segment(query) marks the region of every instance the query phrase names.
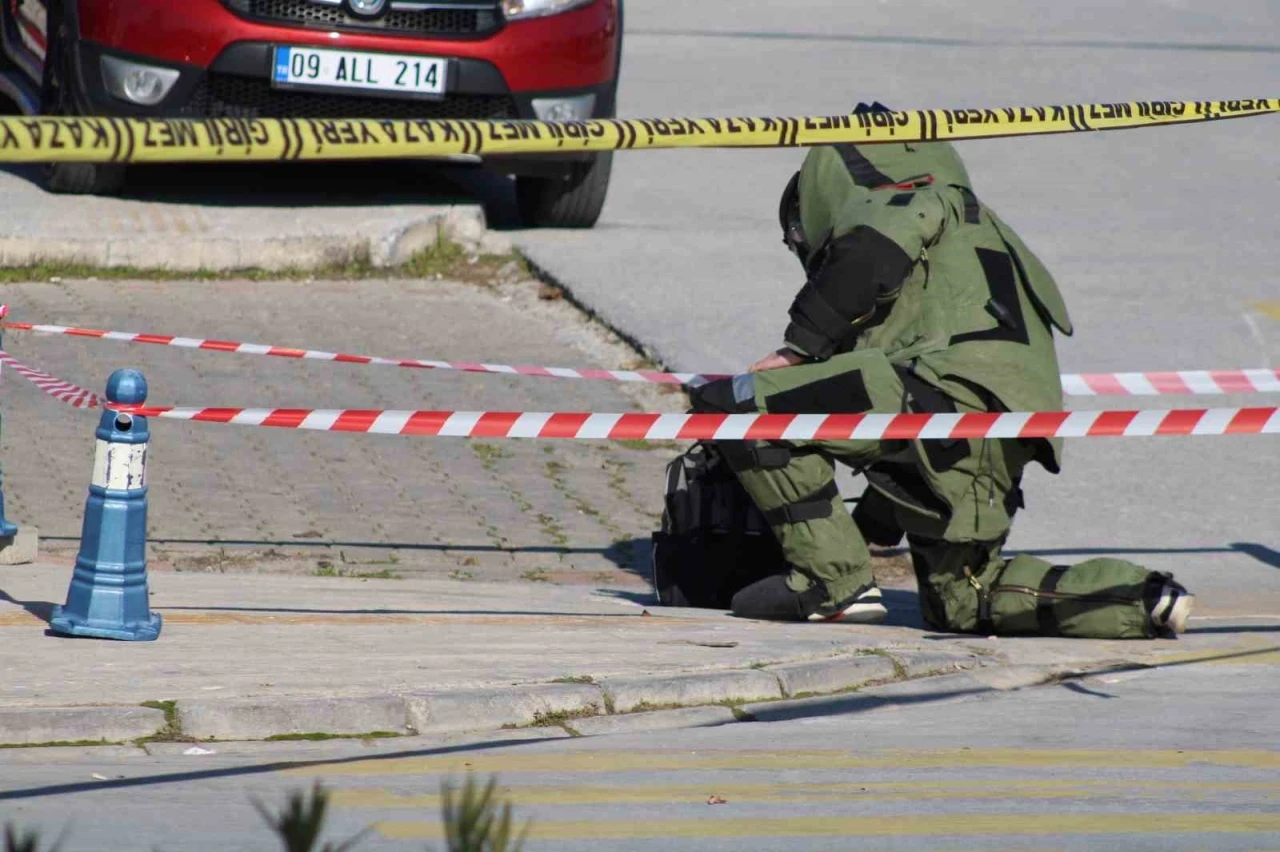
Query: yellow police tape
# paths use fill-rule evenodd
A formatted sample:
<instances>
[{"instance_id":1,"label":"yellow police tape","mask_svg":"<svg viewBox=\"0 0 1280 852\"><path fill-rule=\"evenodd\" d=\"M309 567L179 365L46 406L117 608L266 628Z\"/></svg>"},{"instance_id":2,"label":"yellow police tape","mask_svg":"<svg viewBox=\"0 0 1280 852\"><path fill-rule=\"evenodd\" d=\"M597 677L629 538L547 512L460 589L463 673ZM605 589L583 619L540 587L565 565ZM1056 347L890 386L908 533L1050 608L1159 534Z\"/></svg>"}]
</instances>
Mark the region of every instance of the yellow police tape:
<instances>
[{"instance_id":1,"label":"yellow police tape","mask_svg":"<svg viewBox=\"0 0 1280 852\"><path fill-rule=\"evenodd\" d=\"M320 160L534 154L643 149L722 147L791 147L846 143L874 143L958 140L1110 130L1212 121L1280 112L1280 98L1219 101L1162 101L989 109L880 111L820 117L612 119L556 122L505 120L252 119L248 118L193 119L74 117L0 117L0 162L101 162L134 163L221 161Z\"/></svg>"}]
</instances>

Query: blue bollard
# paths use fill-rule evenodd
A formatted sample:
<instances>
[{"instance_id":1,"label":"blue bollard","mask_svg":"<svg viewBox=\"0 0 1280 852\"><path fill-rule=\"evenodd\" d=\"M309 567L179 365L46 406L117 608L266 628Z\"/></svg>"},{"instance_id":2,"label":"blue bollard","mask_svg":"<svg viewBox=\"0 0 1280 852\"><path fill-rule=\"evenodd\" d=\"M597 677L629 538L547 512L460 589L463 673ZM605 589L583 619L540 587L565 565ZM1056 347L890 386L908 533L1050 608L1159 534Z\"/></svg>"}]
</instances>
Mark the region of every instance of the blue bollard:
<instances>
[{"instance_id":1,"label":"blue bollard","mask_svg":"<svg viewBox=\"0 0 1280 852\"><path fill-rule=\"evenodd\" d=\"M68 635L136 641L156 640L161 628L161 616L150 613L145 559L147 502L146 461L149 433L146 418L104 409L98 426L94 470L86 504L81 544L65 606L55 608L50 624L53 632ZM107 381L106 399L114 404L139 405L146 401L147 382L141 373L134 370L116 370Z\"/></svg>"},{"instance_id":2,"label":"blue bollard","mask_svg":"<svg viewBox=\"0 0 1280 852\"><path fill-rule=\"evenodd\" d=\"M2 488L3 477L0 473L0 538L11 538L16 537L19 530L17 526L6 519L4 505L4 496ZM0 318L3 318L7 313L7 308L0 311ZM3 343L2 336L0 336L0 349L3 349Z\"/></svg>"}]
</instances>

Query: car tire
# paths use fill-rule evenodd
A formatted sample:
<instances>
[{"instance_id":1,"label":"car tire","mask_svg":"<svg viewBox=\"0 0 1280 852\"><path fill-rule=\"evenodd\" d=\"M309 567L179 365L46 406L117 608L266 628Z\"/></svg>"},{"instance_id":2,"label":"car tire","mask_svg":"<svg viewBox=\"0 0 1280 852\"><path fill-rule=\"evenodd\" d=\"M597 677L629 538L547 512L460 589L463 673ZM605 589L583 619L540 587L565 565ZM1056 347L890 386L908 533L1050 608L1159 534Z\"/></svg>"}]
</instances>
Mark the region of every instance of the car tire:
<instances>
[{"instance_id":1,"label":"car tire","mask_svg":"<svg viewBox=\"0 0 1280 852\"><path fill-rule=\"evenodd\" d=\"M118 193L124 186L124 166L115 164L77 163L64 163L47 164L45 175L45 186L51 192L57 194L77 194L110 195Z\"/></svg>"},{"instance_id":2,"label":"car tire","mask_svg":"<svg viewBox=\"0 0 1280 852\"><path fill-rule=\"evenodd\" d=\"M516 201L522 221L526 226L557 228L590 228L596 224L606 199L611 174L612 152L595 153L589 160L572 163L565 177L553 178L522 176L516 178Z\"/></svg>"},{"instance_id":3,"label":"car tire","mask_svg":"<svg viewBox=\"0 0 1280 852\"><path fill-rule=\"evenodd\" d=\"M45 188L56 194L85 194L108 195L118 193L124 185L125 167L121 164L60 162L47 164L45 168ZM58 22L46 52L46 64L57 63L57 74L46 73L42 95L41 114L71 116L79 114L74 93L68 90L76 78L71 58L64 48L65 29L58 14Z\"/></svg>"}]
</instances>

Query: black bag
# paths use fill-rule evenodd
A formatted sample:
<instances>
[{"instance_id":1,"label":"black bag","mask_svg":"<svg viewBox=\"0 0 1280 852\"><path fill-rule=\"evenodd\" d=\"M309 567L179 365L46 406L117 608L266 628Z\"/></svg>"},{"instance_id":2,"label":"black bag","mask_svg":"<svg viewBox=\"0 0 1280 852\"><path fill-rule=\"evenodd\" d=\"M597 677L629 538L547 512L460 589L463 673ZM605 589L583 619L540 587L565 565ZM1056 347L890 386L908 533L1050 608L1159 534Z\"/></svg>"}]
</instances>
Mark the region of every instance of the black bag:
<instances>
[{"instance_id":1,"label":"black bag","mask_svg":"<svg viewBox=\"0 0 1280 852\"><path fill-rule=\"evenodd\" d=\"M661 531L653 533L653 581L659 600L663 605L729 609L735 592L767 576L790 570L777 541L764 518L714 446L699 443L667 465L666 491Z\"/></svg>"}]
</instances>

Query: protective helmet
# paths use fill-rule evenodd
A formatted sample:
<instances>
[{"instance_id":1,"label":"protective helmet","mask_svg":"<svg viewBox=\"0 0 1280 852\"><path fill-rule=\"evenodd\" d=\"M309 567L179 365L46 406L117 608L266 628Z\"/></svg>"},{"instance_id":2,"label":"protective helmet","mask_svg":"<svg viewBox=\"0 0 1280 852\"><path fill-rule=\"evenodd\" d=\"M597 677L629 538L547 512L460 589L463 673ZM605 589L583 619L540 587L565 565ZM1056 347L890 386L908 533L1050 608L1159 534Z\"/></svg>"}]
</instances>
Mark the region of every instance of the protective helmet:
<instances>
[{"instance_id":1,"label":"protective helmet","mask_svg":"<svg viewBox=\"0 0 1280 852\"><path fill-rule=\"evenodd\" d=\"M784 242L807 269L809 262L830 233L839 212L856 188L873 189L897 185L922 186L934 183L970 187L970 180L963 164L952 146L945 142L903 144L887 143L865 145L843 144L815 147L810 150L800 170L789 181L780 199L779 216ZM859 103L853 114L888 110L882 103Z\"/></svg>"}]
</instances>

